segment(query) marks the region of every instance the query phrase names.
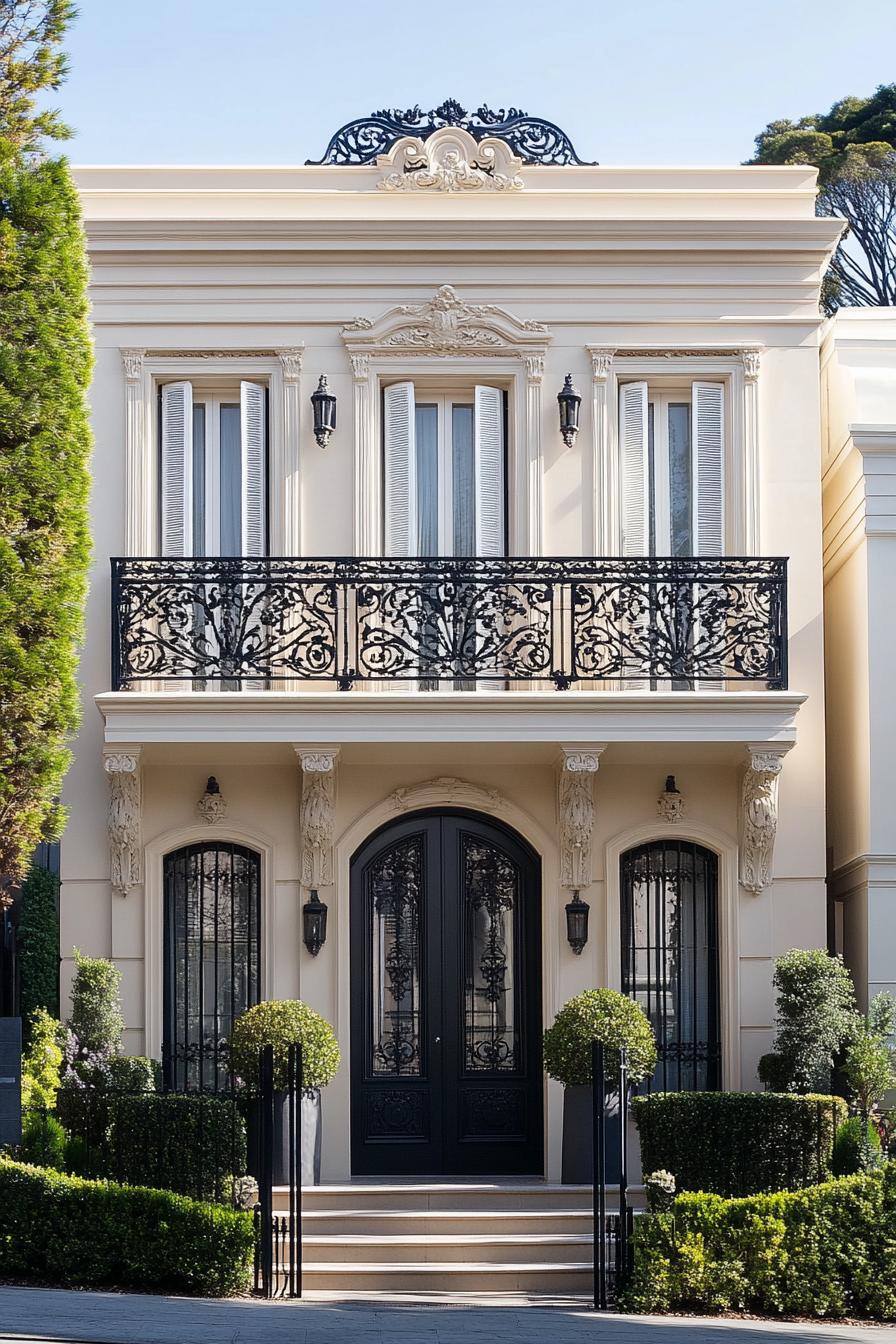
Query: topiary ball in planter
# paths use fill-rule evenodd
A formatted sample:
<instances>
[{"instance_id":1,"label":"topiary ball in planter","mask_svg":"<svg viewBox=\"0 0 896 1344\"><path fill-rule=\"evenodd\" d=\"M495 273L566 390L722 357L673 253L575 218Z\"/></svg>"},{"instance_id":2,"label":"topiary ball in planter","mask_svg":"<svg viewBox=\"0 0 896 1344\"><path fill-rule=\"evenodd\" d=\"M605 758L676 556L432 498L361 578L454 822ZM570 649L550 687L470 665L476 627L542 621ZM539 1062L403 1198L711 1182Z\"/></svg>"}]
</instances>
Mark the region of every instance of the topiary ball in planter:
<instances>
[{"instance_id":1,"label":"topiary ball in planter","mask_svg":"<svg viewBox=\"0 0 896 1344\"><path fill-rule=\"evenodd\" d=\"M263 1001L238 1016L233 1028L231 1042L231 1069L253 1090L257 1089L259 1057L262 1047L272 1045L274 1052L274 1090L284 1090L286 1086L287 1052L290 1044L301 1044L303 1055L303 1087L316 1089L325 1086L335 1077L340 1061L340 1049L333 1029L319 1013L300 1000Z\"/></svg>"},{"instance_id":2,"label":"topiary ball in planter","mask_svg":"<svg viewBox=\"0 0 896 1344\"><path fill-rule=\"evenodd\" d=\"M247 1010L235 1022L231 1038L230 1063L234 1074L246 1084L251 1094L257 1095L260 1050L271 1044L274 1058L273 1083L275 1092L274 1139L274 1183L283 1185L288 1178L289 1165L287 1079L288 1047L294 1043L302 1045L302 1094L300 1104L302 1181L311 1184L319 1184L321 1140L320 1090L333 1079L340 1063L340 1049L333 1029L320 1014L299 1000L265 1001ZM247 1120L248 1163L251 1174L257 1178L260 1173L260 1146L257 1107L251 1106Z\"/></svg>"},{"instance_id":3,"label":"topiary ball in planter","mask_svg":"<svg viewBox=\"0 0 896 1344\"><path fill-rule=\"evenodd\" d=\"M619 991L603 988L583 991L568 1001L558 1013L553 1025L544 1032L544 1063L547 1074L567 1086L592 1084L592 1042L601 1041L605 1048L605 1067L607 1083L611 1087L619 1083L619 1048L627 1048L628 1079L632 1083L639 1082L653 1072L657 1057L654 1035L648 1019L639 1005Z\"/></svg>"},{"instance_id":4,"label":"topiary ball in planter","mask_svg":"<svg viewBox=\"0 0 896 1344\"><path fill-rule=\"evenodd\" d=\"M593 1173L593 1149L592 1042L601 1041L605 1048L605 1075L608 1089L619 1088L620 1048L627 1048L628 1081L634 1084L651 1074L656 1064L656 1046L652 1028L641 1007L622 993L607 988L584 991L566 1003L544 1035L544 1061L547 1074L565 1085L563 1133L562 1178L565 1183L590 1183ZM618 1103L607 1111L605 1180L616 1183L620 1178L622 1119Z\"/></svg>"}]
</instances>

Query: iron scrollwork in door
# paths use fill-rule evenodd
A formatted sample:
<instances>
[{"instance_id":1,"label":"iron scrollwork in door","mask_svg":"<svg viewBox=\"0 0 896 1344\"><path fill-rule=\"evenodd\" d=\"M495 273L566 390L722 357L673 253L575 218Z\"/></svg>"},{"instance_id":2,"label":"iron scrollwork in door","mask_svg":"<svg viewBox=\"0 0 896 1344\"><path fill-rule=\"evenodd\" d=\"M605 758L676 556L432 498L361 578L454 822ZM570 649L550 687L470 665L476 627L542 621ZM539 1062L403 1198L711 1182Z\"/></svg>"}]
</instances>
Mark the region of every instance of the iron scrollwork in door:
<instances>
[{"instance_id":1,"label":"iron scrollwork in door","mask_svg":"<svg viewBox=\"0 0 896 1344\"><path fill-rule=\"evenodd\" d=\"M463 890L465 929L465 1066L470 1071L513 1071L517 1065L517 1045L515 966L515 935L519 912L520 882L518 870L511 860L496 847L483 840L467 835L463 842Z\"/></svg>"},{"instance_id":2,"label":"iron scrollwork in door","mask_svg":"<svg viewBox=\"0 0 896 1344\"><path fill-rule=\"evenodd\" d=\"M369 874L372 942L373 1049L372 1070L375 1075L420 1075L421 922L422 844L419 837L413 837L389 850L379 858Z\"/></svg>"}]
</instances>

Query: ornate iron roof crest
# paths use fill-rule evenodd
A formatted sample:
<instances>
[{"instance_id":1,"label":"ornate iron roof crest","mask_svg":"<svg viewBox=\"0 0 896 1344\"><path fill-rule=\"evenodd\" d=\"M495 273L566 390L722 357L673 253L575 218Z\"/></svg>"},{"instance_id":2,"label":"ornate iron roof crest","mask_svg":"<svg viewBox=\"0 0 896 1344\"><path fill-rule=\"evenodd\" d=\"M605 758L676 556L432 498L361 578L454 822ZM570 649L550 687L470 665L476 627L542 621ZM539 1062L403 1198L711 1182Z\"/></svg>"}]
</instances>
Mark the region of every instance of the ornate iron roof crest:
<instances>
[{"instance_id":1,"label":"ornate iron roof crest","mask_svg":"<svg viewBox=\"0 0 896 1344\"><path fill-rule=\"evenodd\" d=\"M477 142L491 136L505 141L525 165L583 165L568 135L552 122L532 116L518 108L492 109L485 105L470 113L456 101L448 99L437 108L425 112L417 105L407 109L383 109L344 125L332 136L322 159L305 161L310 165L360 165L372 163L398 140L409 135L424 139L434 132L447 127L456 127L467 131Z\"/></svg>"}]
</instances>

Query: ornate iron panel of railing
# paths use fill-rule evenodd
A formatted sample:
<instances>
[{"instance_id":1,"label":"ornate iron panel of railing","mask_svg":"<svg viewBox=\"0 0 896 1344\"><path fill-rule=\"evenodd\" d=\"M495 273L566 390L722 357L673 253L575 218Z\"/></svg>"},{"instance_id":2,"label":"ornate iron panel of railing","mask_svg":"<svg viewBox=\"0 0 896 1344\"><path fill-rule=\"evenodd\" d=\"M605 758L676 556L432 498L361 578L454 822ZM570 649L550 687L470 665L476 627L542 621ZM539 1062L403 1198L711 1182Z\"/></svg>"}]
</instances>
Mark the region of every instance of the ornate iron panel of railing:
<instances>
[{"instance_id":1,"label":"ornate iron panel of railing","mask_svg":"<svg viewBox=\"0 0 896 1344\"><path fill-rule=\"evenodd\" d=\"M730 558L505 558L262 558L112 559L112 685L123 690L144 682L187 682L195 688L218 684L233 688L289 682L314 682L347 690L358 683L388 681L470 689L476 683L544 682L564 690L575 682L646 684L679 690L698 683L749 683L773 690L787 686L786 560Z\"/></svg>"}]
</instances>

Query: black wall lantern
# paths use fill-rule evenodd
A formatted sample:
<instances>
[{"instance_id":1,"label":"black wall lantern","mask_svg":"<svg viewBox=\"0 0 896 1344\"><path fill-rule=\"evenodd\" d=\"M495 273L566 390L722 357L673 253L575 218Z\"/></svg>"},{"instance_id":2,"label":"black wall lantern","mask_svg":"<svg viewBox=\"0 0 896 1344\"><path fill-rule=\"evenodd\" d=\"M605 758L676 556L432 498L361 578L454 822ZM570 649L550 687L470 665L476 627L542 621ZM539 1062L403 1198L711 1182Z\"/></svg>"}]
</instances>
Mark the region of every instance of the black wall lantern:
<instances>
[{"instance_id":1,"label":"black wall lantern","mask_svg":"<svg viewBox=\"0 0 896 1344\"><path fill-rule=\"evenodd\" d=\"M581 899L577 889L572 900L565 906L567 929L567 937L572 950L576 955L580 955L588 939L588 926L590 907Z\"/></svg>"},{"instance_id":2,"label":"black wall lantern","mask_svg":"<svg viewBox=\"0 0 896 1344\"><path fill-rule=\"evenodd\" d=\"M316 889L312 889L308 900L304 905L302 910L303 930L303 940L307 949L312 956L317 956L326 940L328 908L320 899Z\"/></svg>"},{"instance_id":3,"label":"black wall lantern","mask_svg":"<svg viewBox=\"0 0 896 1344\"><path fill-rule=\"evenodd\" d=\"M328 390L327 375L321 374L317 388L310 398L313 410L314 426L314 432L317 443L324 449L327 445L330 435L336 429L336 396Z\"/></svg>"},{"instance_id":4,"label":"black wall lantern","mask_svg":"<svg viewBox=\"0 0 896 1344\"><path fill-rule=\"evenodd\" d=\"M560 429L563 440L567 447L571 447L574 443L579 427L579 412L582 399L573 386L571 374L566 374L563 388L557 397L559 409Z\"/></svg>"}]
</instances>

